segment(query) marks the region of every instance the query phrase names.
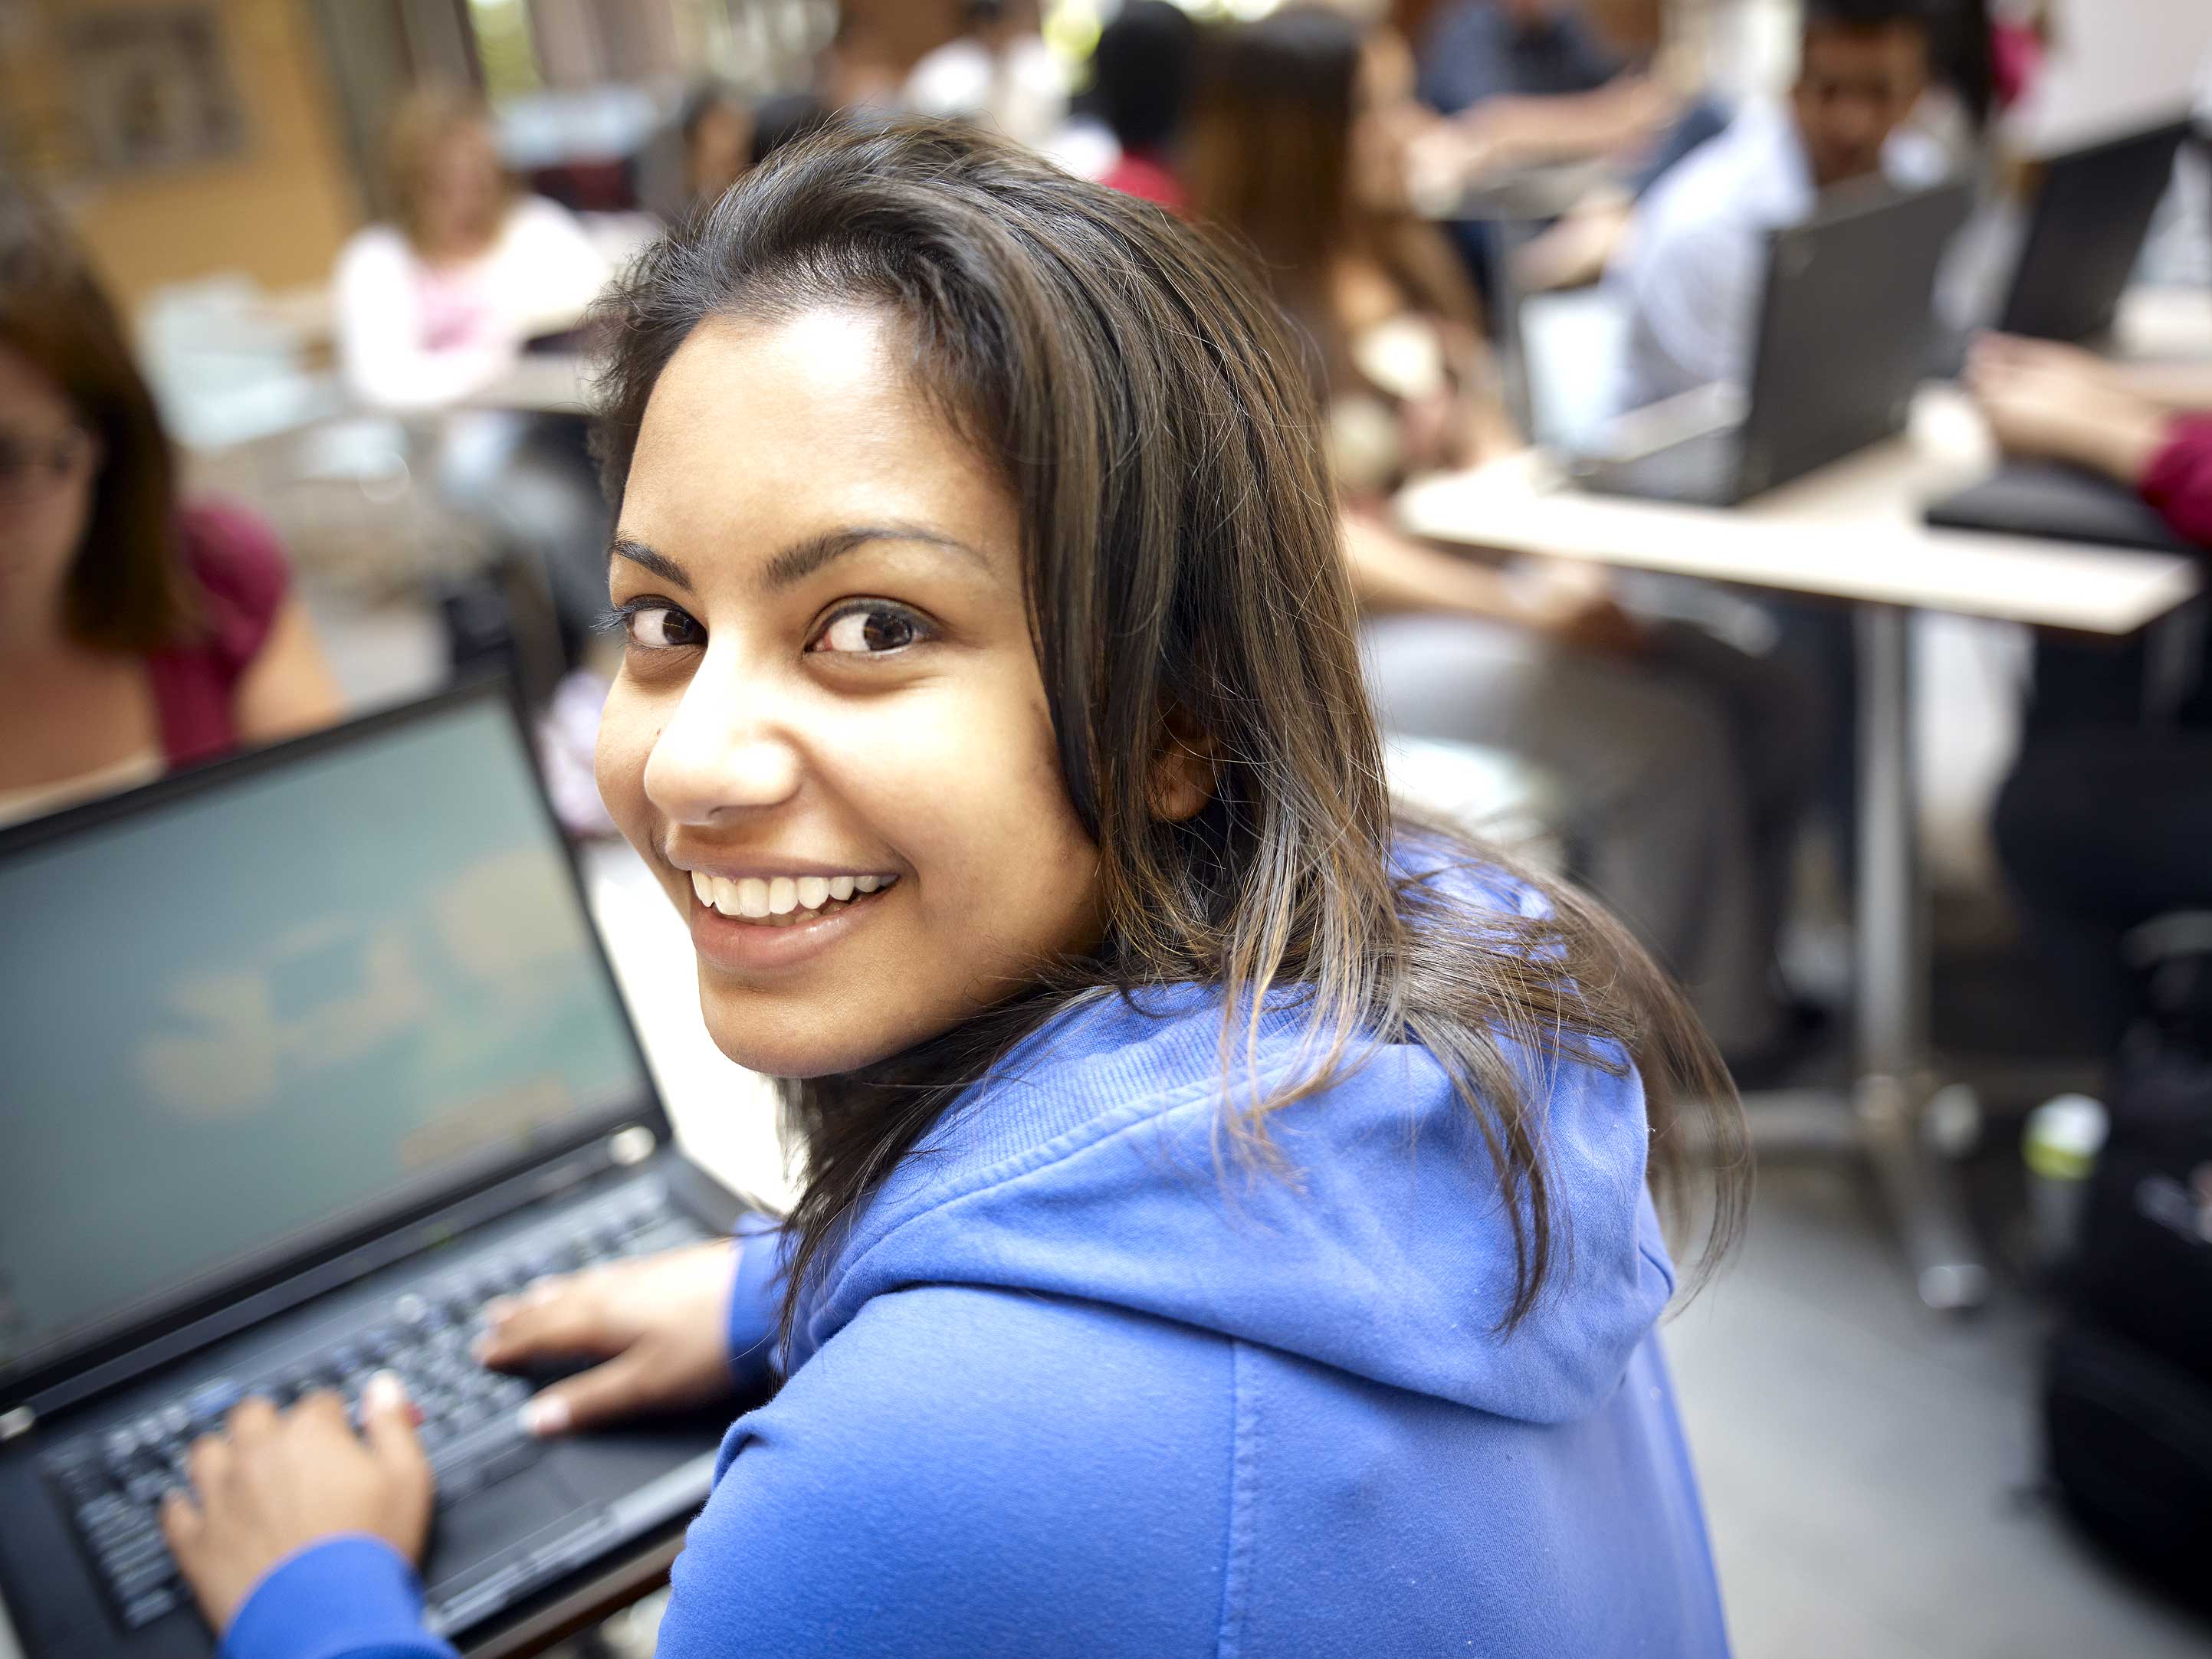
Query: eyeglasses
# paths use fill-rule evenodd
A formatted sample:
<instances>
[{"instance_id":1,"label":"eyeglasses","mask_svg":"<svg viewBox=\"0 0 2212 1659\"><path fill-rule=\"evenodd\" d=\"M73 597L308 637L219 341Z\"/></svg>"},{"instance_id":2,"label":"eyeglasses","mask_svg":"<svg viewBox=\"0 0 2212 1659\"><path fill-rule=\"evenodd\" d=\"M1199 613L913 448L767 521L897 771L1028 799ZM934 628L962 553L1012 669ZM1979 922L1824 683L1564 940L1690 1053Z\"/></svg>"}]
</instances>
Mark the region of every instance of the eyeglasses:
<instances>
[{"instance_id":1,"label":"eyeglasses","mask_svg":"<svg viewBox=\"0 0 2212 1659\"><path fill-rule=\"evenodd\" d=\"M32 504L82 472L95 459L100 447L96 437L79 428L70 428L53 437L41 438L0 430L0 507L18 507Z\"/></svg>"}]
</instances>

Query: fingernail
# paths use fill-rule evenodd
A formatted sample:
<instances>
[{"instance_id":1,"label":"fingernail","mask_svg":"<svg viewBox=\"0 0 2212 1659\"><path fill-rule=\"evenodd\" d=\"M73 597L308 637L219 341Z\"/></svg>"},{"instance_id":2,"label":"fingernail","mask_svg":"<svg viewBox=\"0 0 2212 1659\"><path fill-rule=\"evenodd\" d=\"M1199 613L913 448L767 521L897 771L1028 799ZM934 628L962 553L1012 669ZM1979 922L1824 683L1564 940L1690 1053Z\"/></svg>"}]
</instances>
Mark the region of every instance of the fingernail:
<instances>
[{"instance_id":1,"label":"fingernail","mask_svg":"<svg viewBox=\"0 0 2212 1659\"><path fill-rule=\"evenodd\" d=\"M471 1342L470 1348L472 1358L479 1364L486 1364L494 1346L492 1339L489 1334L477 1337Z\"/></svg>"},{"instance_id":2,"label":"fingernail","mask_svg":"<svg viewBox=\"0 0 2212 1659\"><path fill-rule=\"evenodd\" d=\"M559 1395L538 1395L526 1402L520 1409L520 1421L525 1431L535 1437L547 1437L562 1433L569 1425L571 1413L568 1401Z\"/></svg>"},{"instance_id":3,"label":"fingernail","mask_svg":"<svg viewBox=\"0 0 2212 1659\"><path fill-rule=\"evenodd\" d=\"M483 1305L481 1316L487 1324L495 1325L502 1322L514 1313L517 1304L512 1297L501 1296L493 1299Z\"/></svg>"},{"instance_id":4,"label":"fingernail","mask_svg":"<svg viewBox=\"0 0 2212 1659\"><path fill-rule=\"evenodd\" d=\"M397 1374L389 1370L380 1370L371 1376L363 1388L362 1398L364 1409L380 1413L392 1413L404 1408L408 1402L404 1384Z\"/></svg>"}]
</instances>

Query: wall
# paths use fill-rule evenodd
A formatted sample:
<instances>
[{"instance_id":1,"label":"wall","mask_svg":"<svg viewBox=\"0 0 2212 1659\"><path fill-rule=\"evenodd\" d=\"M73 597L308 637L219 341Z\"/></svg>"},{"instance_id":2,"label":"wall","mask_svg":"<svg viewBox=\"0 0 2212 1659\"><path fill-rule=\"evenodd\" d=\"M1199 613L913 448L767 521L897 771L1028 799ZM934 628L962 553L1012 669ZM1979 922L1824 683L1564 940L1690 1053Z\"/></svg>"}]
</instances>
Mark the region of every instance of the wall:
<instances>
[{"instance_id":1,"label":"wall","mask_svg":"<svg viewBox=\"0 0 2212 1659\"><path fill-rule=\"evenodd\" d=\"M0 99L15 106L16 142L41 181L59 198L120 301L132 306L161 284L221 271L243 270L273 289L324 279L340 246L362 217L357 190L341 149L326 77L301 0L210 0L220 16L231 77L246 112L246 138L240 153L225 161L125 178L75 177L66 105L71 81L61 33L62 21L149 0L34 0L25 22L0 42Z\"/></svg>"}]
</instances>

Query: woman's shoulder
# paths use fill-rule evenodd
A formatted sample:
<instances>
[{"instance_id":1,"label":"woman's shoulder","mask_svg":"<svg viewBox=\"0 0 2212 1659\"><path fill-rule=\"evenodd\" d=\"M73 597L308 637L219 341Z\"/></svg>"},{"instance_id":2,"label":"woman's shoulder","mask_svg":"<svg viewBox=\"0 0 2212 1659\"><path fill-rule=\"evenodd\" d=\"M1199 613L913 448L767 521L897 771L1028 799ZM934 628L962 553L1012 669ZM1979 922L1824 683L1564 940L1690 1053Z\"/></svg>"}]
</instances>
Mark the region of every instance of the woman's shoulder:
<instances>
[{"instance_id":1,"label":"woman's shoulder","mask_svg":"<svg viewBox=\"0 0 2212 1659\"><path fill-rule=\"evenodd\" d=\"M811 1649L820 1643L823 1585L866 1583L872 1593L840 1601L839 1650L931 1655L1064 1649L1069 1607L1084 1607L1105 1655L1207 1651L1218 1610L1236 1424L1231 1345L1213 1335L1072 1298L968 1285L923 1285L875 1299L729 1437L722 1474L678 1565L660 1652L672 1659Z\"/></svg>"},{"instance_id":2,"label":"woman's shoulder","mask_svg":"<svg viewBox=\"0 0 2212 1659\"><path fill-rule=\"evenodd\" d=\"M407 237L396 224L380 221L356 230L341 246L335 265L334 281L340 285L362 275L406 268L415 264L415 255Z\"/></svg>"}]
</instances>

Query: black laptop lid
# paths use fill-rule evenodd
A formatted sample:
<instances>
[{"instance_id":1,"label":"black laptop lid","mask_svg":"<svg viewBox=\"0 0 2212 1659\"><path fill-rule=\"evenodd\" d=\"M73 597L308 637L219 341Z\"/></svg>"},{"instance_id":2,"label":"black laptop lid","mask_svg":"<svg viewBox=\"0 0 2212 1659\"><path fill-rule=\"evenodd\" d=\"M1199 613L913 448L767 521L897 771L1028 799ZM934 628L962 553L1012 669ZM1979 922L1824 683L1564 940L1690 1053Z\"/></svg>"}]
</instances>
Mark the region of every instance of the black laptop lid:
<instances>
[{"instance_id":1,"label":"black laptop lid","mask_svg":"<svg viewBox=\"0 0 2212 1659\"><path fill-rule=\"evenodd\" d=\"M2005 332L2060 340L2080 340L2110 329L2159 203L2172 179L2177 150L2191 129L2187 120L2178 120L2058 155L2047 161L2029 228L1998 325Z\"/></svg>"},{"instance_id":2,"label":"black laptop lid","mask_svg":"<svg viewBox=\"0 0 2212 1659\"><path fill-rule=\"evenodd\" d=\"M1936 326L1931 315L1931 291L1946 247L1967 216L1972 191L1960 181L1905 194L1878 184L1832 191L1807 222L1772 231L1748 414L1744 423L1740 492L1747 496L1777 486L1903 429L1911 394L1929 359Z\"/></svg>"},{"instance_id":3,"label":"black laptop lid","mask_svg":"<svg viewBox=\"0 0 2212 1659\"><path fill-rule=\"evenodd\" d=\"M301 1265L636 1123L665 1139L665 1122L507 697L464 690L0 835L0 1401L24 1382Z\"/></svg>"}]
</instances>

